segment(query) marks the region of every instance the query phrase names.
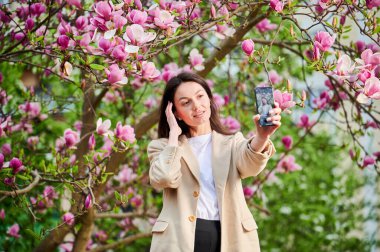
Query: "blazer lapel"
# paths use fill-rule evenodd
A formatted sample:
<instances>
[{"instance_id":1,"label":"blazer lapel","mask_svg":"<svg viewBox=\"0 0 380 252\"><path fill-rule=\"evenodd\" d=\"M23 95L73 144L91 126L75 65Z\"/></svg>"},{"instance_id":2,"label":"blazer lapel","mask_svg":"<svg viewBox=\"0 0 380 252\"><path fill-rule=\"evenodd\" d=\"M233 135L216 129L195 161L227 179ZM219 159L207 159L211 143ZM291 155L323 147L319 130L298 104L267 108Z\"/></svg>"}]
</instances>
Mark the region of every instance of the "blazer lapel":
<instances>
[{"instance_id":1,"label":"blazer lapel","mask_svg":"<svg viewBox=\"0 0 380 252\"><path fill-rule=\"evenodd\" d=\"M180 140L180 144L183 149L183 155L182 157L187 164L189 169L195 178L198 183L199 185L200 183L200 170L199 165L197 159L194 155L191 147L186 137L187 136L181 135Z\"/></svg>"},{"instance_id":2,"label":"blazer lapel","mask_svg":"<svg viewBox=\"0 0 380 252\"><path fill-rule=\"evenodd\" d=\"M218 200L220 215L222 215L222 205L226 183L230 167L231 155L231 141L228 141L228 139L222 135L214 131L213 130L212 139L212 165L215 187L217 192Z\"/></svg>"}]
</instances>

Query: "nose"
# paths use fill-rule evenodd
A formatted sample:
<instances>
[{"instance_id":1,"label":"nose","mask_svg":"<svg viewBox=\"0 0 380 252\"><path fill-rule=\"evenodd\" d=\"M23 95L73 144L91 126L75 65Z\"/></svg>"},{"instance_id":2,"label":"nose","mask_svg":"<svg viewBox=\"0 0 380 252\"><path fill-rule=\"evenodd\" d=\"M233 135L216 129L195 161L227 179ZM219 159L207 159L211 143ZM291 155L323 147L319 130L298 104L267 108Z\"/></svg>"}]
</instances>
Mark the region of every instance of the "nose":
<instances>
[{"instance_id":1,"label":"nose","mask_svg":"<svg viewBox=\"0 0 380 252\"><path fill-rule=\"evenodd\" d=\"M201 104L200 103L200 102L195 100L193 103L193 110L195 110L195 111L199 109Z\"/></svg>"}]
</instances>

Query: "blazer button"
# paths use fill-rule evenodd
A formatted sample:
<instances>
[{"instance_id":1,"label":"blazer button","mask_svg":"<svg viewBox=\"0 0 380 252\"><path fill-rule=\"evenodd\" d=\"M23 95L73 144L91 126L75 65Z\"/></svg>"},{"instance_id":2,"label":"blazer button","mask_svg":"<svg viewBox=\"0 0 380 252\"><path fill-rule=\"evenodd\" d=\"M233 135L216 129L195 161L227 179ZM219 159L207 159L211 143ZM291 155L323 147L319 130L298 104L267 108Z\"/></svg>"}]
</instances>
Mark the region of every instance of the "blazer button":
<instances>
[{"instance_id":1,"label":"blazer button","mask_svg":"<svg viewBox=\"0 0 380 252\"><path fill-rule=\"evenodd\" d=\"M193 215L190 215L188 218L190 222L194 222L196 219L197 218Z\"/></svg>"},{"instance_id":2,"label":"blazer button","mask_svg":"<svg viewBox=\"0 0 380 252\"><path fill-rule=\"evenodd\" d=\"M199 196L199 192L198 191L194 191L193 193L193 197L195 197L195 198Z\"/></svg>"}]
</instances>

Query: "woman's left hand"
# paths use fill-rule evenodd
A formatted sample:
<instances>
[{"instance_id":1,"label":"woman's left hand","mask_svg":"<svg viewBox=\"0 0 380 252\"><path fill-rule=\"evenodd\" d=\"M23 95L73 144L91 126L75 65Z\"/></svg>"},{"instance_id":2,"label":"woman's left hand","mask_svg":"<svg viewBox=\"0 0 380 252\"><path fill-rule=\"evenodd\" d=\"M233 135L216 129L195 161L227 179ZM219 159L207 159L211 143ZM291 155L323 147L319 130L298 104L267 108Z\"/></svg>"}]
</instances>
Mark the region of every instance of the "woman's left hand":
<instances>
[{"instance_id":1,"label":"woman's left hand","mask_svg":"<svg viewBox=\"0 0 380 252\"><path fill-rule=\"evenodd\" d=\"M275 108L269 111L270 116L267 119L268 122L271 122L275 125L271 126L261 126L259 123L260 115L258 114L253 117L253 119L256 125L256 135L260 138L264 139L268 139L281 125L281 115L280 115L282 111L277 102L275 102Z\"/></svg>"}]
</instances>

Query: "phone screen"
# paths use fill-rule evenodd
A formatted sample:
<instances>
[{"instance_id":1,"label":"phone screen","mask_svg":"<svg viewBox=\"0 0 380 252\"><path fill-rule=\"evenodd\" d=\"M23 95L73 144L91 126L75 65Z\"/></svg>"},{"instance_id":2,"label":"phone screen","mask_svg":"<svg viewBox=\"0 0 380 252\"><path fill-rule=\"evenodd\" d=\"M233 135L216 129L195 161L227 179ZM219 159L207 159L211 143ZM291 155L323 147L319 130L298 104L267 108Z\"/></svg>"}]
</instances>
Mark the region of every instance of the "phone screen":
<instances>
[{"instance_id":1,"label":"phone screen","mask_svg":"<svg viewBox=\"0 0 380 252\"><path fill-rule=\"evenodd\" d=\"M274 102L273 91L272 87L257 87L256 89L255 87L256 105L257 113L260 114L260 120L259 122L261 126L270 126L274 124L271 122L267 122L266 120L269 116L269 112L273 107L274 109Z\"/></svg>"}]
</instances>

